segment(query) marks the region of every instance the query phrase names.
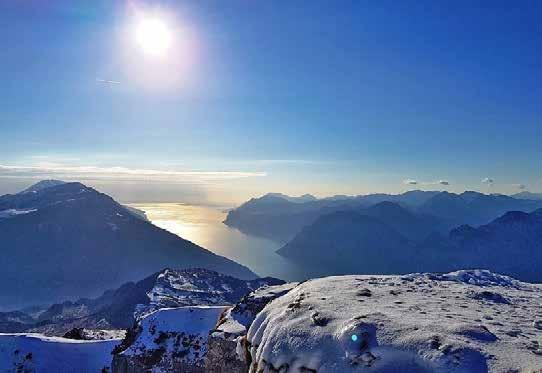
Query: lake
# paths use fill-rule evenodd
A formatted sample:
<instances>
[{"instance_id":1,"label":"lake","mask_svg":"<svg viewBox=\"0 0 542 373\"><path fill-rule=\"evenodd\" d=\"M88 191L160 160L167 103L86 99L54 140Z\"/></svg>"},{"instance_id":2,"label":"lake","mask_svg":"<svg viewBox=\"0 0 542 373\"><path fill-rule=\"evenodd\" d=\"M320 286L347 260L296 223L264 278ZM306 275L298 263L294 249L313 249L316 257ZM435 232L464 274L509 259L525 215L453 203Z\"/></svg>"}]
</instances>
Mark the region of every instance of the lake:
<instances>
[{"instance_id":1,"label":"lake","mask_svg":"<svg viewBox=\"0 0 542 373\"><path fill-rule=\"evenodd\" d=\"M144 211L149 220L154 224L215 253L226 257L246 266L260 276L272 276L288 281L300 280L306 277L301 269L274 252L281 247L278 243L265 239L247 235L222 223L227 214L218 208L177 203L138 203L128 205Z\"/></svg>"}]
</instances>

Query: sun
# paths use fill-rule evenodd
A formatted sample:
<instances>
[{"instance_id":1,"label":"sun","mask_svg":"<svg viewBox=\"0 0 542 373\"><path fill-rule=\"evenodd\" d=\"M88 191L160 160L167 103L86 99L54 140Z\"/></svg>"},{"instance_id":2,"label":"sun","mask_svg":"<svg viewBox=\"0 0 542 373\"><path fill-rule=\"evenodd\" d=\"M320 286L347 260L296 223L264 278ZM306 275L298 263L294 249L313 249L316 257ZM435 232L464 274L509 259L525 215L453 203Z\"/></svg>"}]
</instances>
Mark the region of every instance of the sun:
<instances>
[{"instance_id":1,"label":"sun","mask_svg":"<svg viewBox=\"0 0 542 373\"><path fill-rule=\"evenodd\" d=\"M172 32L165 21L159 18L143 18L138 21L135 30L135 40L139 46L146 55L154 56L158 57L163 56L167 53L171 46L172 42Z\"/></svg>"}]
</instances>

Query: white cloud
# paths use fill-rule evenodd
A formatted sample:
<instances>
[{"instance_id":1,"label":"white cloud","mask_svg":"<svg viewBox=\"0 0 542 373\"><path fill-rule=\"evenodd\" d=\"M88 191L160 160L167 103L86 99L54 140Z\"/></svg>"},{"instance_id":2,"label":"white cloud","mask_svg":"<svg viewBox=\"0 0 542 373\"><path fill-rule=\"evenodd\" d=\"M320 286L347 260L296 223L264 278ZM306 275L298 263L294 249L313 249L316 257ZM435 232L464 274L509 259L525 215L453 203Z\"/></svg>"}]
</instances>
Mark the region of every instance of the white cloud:
<instances>
[{"instance_id":1,"label":"white cloud","mask_svg":"<svg viewBox=\"0 0 542 373\"><path fill-rule=\"evenodd\" d=\"M446 180L441 180L430 182L419 181L412 179L405 179L404 181L403 179L403 184L410 185L436 185L449 186L450 184L450 182Z\"/></svg>"},{"instance_id":2,"label":"white cloud","mask_svg":"<svg viewBox=\"0 0 542 373\"><path fill-rule=\"evenodd\" d=\"M107 79L96 79L97 82L107 84L121 84L121 82L119 81Z\"/></svg>"},{"instance_id":3,"label":"white cloud","mask_svg":"<svg viewBox=\"0 0 542 373\"><path fill-rule=\"evenodd\" d=\"M69 180L86 180L151 181L189 183L198 183L254 177L263 177L268 175L264 172L238 171L209 171L185 170L181 171L173 170L140 169L136 168L116 167L80 166L62 165L54 163L40 163L40 164L29 166L7 165L0 165L0 177L9 178L53 178Z\"/></svg>"},{"instance_id":4,"label":"white cloud","mask_svg":"<svg viewBox=\"0 0 542 373\"><path fill-rule=\"evenodd\" d=\"M487 177L486 177L482 179L481 182L487 184L492 184L494 183L494 179Z\"/></svg>"}]
</instances>

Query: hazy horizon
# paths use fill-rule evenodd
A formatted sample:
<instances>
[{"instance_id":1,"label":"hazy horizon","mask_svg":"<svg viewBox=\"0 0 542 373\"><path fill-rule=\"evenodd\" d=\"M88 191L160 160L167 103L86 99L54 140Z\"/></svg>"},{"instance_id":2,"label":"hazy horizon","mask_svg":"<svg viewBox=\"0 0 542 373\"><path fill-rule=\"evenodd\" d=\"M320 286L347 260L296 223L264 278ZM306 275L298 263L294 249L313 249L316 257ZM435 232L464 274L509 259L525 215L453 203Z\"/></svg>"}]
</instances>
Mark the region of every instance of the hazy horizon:
<instances>
[{"instance_id":1,"label":"hazy horizon","mask_svg":"<svg viewBox=\"0 0 542 373\"><path fill-rule=\"evenodd\" d=\"M486 194L501 194L494 191L489 187L477 190L467 189L462 190L432 188L433 184L428 184L426 188L422 185L410 185L403 190L394 192L389 192L377 191L365 193L342 194L313 194L309 192L294 194L283 193L282 191L270 190L263 191L259 194L247 195L239 200L215 199L210 199L209 196L202 193L196 193L190 190L179 190L177 184L136 185L129 183L125 184L117 182L108 183L79 180L75 180L65 179L66 182L80 182L97 190L111 196L119 202L127 204L139 204L146 203L157 204L182 203L190 205L212 207L223 209L235 207L252 198L257 198L270 193L281 193L293 197L298 197L306 194L310 194L319 199L339 195L356 196L381 193L395 195L411 191L445 191L458 194L469 191L474 191ZM10 184L0 186L0 196L6 194L16 194L42 180L47 180L47 178L41 179L30 179L18 178ZM512 192L512 195L522 191L526 193L526 189Z\"/></svg>"}]
</instances>

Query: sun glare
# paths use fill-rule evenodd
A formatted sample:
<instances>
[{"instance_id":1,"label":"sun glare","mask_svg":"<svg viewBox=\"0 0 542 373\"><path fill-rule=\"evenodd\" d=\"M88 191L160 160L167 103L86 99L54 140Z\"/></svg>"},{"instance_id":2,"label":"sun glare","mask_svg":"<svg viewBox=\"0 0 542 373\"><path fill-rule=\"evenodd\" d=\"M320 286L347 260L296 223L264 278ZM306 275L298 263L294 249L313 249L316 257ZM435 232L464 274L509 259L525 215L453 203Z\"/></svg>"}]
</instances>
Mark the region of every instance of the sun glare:
<instances>
[{"instance_id":1,"label":"sun glare","mask_svg":"<svg viewBox=\"0 0 542 373\"><path fill-rule=\"evenodd\" d=\"M158 57L165 55L170 48L172 43L172 32L166 23L162 19L156 18L145 18L140 20L136 26L136 33L135 35L137 43L145 54Z\"/></svg>"}]
</instances>

